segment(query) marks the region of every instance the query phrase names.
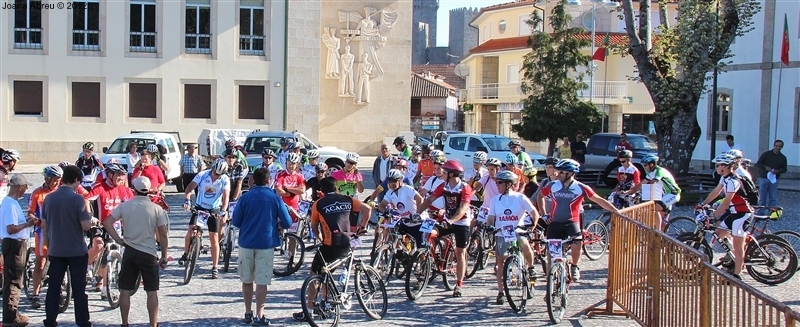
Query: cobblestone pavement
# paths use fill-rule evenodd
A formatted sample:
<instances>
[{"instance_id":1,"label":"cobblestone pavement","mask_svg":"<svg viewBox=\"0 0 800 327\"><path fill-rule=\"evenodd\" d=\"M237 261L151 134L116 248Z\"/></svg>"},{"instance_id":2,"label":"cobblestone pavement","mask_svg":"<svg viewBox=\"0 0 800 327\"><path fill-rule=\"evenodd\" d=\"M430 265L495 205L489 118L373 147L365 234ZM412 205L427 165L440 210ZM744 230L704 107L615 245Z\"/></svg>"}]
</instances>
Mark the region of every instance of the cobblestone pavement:
<instances>
[{"instance_id":1,"label":"cobblestone pavement","mask_svg":"<svg viewBox=\"0 0 800 327\"><path fill-rule=\"evenodd\" d=\"M439 277L435 280L422 299L412 303L405 298L402 281L394 280L388 284L389 310L385 320L371 322L356 304L342 315L342 325L363 326L403 325L408 326L437 325L475 325L537 326L550 324L542 296L543 284L537 285L534 300L528 303L528 312L516 314L506 305L493 305L497 291L491 265L465 282L463 298L452 298L451 293L445 290ZM177 259L182 252L182 242L189 216L180 207L182 196L171 192L167 197L172 209L169 254L175 259L163 273L159 294L161 326L239 326L244 312L235 262L230 273L221 273L221 280L210 280L210 255L202 255L197 272L189 285L182 285L182 268L177 265ZM609 317L587 318L581 314L582 310L602 303L605 293L607 258L589 262L584 256L582 260L582 280L570 289L569 308L561 325L586 326L637 326L634 321L624 318ZM304 265L298 273L288 277L274 278L268 294L266 315L276 326L307 325L292 321L290 314L299 310L299 288L307 274L311 259L308 253ZM88 292L91 318L95 326L119 326L119 311L110 309L105 301L101 301L99 293ZM800 310L800 303L795 292L800 286L797 277L785 284L772 287L763 286L746 277L747 282ZM131 324L143 327L147 323L146 298L142 291L132 297ZM784 219L772 225L773 230L788 229L797 230L798 207L794 205L784 211ZM33 310L27 300L21 300L21 310L31 318L34 326L40 326L44 315L43 309ZM800 193L780 192L781 203L799 203ZM74 321L72 307L60 316L61 325L71 325ZM41 175L26 175L33 185L41 185ZM366 260L369 251L367 245L356 253ZM596 216L600 212L588 212L587 217ZM691 207L679 210L691 211ZM174 192L174 186L167 189Z\"/></svg>"}]
</instances>

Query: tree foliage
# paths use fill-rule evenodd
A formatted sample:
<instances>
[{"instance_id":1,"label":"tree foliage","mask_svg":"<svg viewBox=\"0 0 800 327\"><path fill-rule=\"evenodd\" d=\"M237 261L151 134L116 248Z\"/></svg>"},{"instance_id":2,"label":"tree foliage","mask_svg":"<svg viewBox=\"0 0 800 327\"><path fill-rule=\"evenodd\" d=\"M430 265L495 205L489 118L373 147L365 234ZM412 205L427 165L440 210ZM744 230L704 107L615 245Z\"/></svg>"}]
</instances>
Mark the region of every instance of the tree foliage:
<instances>
[{"instance_id":1,"label":"tree foliage","mask_svg":"<svg viewBox=\"0 0 800 327\"><path fill-rule=\"evenodd\" d=\"M591 104L578 97L578 92L589 87L583 81L583 73L576 72L576 67L589 65L590 56L580 52L591 45L589 40L580 39L575 36L585 31L580 28L569 28L571 16L566 13L567 0L561 0L552 10L549 23L553 30L552 34L532 28L532 34L528 41L531 51L524 57L521 87L523 93L528 95L524 102L521 123L512 126L512 130L525 140L536 142L549 140L550 144L548 153L552 153L558 140L562 137L574 135L578 131L589 134L600 130L601 113ZM531 27L540 26L543 22L543 17L535 10L527 22Z\"/></svg>"}]
</instances>

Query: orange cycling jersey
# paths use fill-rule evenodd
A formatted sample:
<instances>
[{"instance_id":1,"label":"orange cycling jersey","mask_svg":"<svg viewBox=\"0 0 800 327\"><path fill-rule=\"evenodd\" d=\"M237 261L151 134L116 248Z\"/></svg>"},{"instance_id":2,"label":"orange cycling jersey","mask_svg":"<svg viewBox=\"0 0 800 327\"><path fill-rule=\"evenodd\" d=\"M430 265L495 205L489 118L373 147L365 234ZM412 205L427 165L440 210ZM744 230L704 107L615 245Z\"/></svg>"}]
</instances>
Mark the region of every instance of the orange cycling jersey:
<instances>
[{"instance_id":1,"label":"orange cycling jersey","mask_svg":"<svg viewBox=\"0 0 800 327\"><path fill-rule=\"evenodd\" d=\"M46 188L44 185L37 188L32 192L27 213L41 219L41 217L43 202L46 196L54 191L54 190ZM34 227L34 231L35 253L37 257L43 257L47 256L47 249L43 247L43 238L40 221Z\"/></svg>"},{"instance_id":2,"label":"orange cycling jersey","mask_svg":"<svg viewBox=\"0 0 800 327\"><path fill-rule=\"evenodd\" d=\"M434 175L434 165L432 160L428 159L422 159L418 164L418 170L421 176L420 185L424 185L428 179Z\"/></svg>"}]
</instances>

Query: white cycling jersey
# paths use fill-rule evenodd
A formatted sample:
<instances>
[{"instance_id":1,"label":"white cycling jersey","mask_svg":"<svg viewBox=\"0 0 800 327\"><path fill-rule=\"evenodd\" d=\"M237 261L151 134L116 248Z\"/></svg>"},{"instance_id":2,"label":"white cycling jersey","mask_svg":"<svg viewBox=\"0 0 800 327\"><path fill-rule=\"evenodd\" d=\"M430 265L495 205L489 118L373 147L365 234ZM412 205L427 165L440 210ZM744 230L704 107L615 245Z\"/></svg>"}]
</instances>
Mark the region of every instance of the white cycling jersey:
<instances>
[{"instance_id":1,"label":"white cycling jersey","mask_svg":"<svg viewBox=\"0 0 800 327\"><path fill-rule=\"evenodd\" d=\"M442 184L444 183L444 179L441 179L435 176L428 179L423 187L429 193L422 195L425 199L435 190ZM443 209L445 205L444 198L440 197L432 203L432 206L438 209Z\"/></svg>"},{"instance_id":2,"label":"white cycling jersey","mask_svg":"<svg viewBox=\"0 0 800 327\"><path fill-rule=\"evenodd\" d=\"M316 165L306 164L302 166L301 173L302 174L305 181L307 181L312 178L316 176Z\"/></svg>"},{"instance_id":3,"label":"white cycling jersey","mask_svg":"<svg viewBox=\"0 0 800 327\"><path fill-rule=\"evenodd\" d=\"M524 219L527 213L531 213L535 211L534 205L530 201L524 194L510 190L508 194L497 195L491 200L491 204L489 206L489 216L495 216L495 225L499 230L506 226L513 226L524 225Z\"/></svg>"}]
</instances>

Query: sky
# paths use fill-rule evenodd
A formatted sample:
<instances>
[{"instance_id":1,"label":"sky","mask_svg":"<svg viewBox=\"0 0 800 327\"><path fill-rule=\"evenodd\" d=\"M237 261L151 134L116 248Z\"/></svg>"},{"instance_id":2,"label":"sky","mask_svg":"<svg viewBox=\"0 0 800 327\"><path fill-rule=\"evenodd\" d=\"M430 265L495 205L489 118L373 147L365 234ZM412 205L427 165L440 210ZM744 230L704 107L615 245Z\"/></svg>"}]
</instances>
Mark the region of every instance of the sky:
<instances>
[{"instance_id":1,"label":"sky","mask_svg":"<svg viewBox=\"0 0 800 327\"><path fill-rule=\"evenodd\" d=\"M450 9L465 7L477 7L479 8L502 3L513 2L513 0L439 0L439 9L437 15L437 46L447 46L449 30L449 13Z\"/></svg>"}]
</instances>

